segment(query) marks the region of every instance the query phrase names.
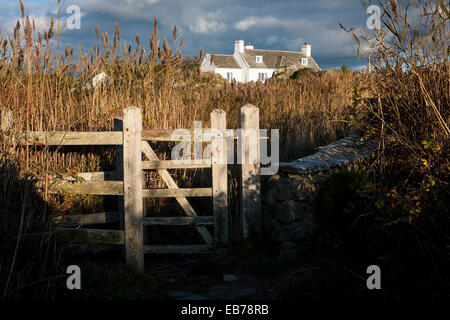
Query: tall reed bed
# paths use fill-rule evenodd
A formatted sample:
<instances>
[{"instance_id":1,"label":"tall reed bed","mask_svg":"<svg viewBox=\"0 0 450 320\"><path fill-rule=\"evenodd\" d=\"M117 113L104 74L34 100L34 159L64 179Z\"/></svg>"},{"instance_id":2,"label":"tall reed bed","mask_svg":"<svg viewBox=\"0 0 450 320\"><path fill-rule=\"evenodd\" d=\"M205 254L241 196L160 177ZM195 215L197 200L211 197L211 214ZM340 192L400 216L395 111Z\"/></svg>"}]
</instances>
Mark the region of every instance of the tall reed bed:
<instances>
[{"instance_id":1,"label":"tall reed bed","mask_svg":"<svg viewBox=\"0 0 450 320\"><path fill-rule=\"evenodd\" d=\"M52 19L49 29L42 33L38 32L33 19L25 15L25 8L20 0L22 15L11 34L0 33L0 108L3 114L11 114L7 128L0 133L0 161L1 174L0 217L1 225L0 282L4 297L15 297L24 294L23 288L34 289L31 294L42 295L42 288L46 288L45 294L50 294L59 255L51 234L51 215L75 209L84 213L97 210L98 201L91 197L47 198L44 202L34 187L36 180L45 180L54 173L114 170L114 150L110 148L50 148L31 142L30 146L14 145L12 137L33 131L101 131L113 129L113 118L120 115L123 108L134 105L142 108L144 129L191 128L195 119L204 121L204 127L209 126L209 113L217 107L227 111L228 128L236 128L238 107L246 103L252 103L260 108L261 128L280 129L281 161L293 160L346 133L346 126L343 117L345 107L351 103L354 87L367 88L367 95L371 94L368 85L370 75L354 73L335 75L322 72L294 80L278 81L274 79L265 83L233 84L226 83L218 84L214 76L200 73L199 66L203 53L192 59L182 56L182 43L175 25L171 39L159 39L157 19L149 38L145 41L136 36L134 43L122 41L119 25L112 36L95 28L96 46L87 50L81 45L76 48L59 44L61 23ZM148 175L148 185L162 186L155 175ZM94 79L103 72L104 80L96 83ZM167 148L160 148L161 152L167 152Z\"/></svg>"}]
</instances>

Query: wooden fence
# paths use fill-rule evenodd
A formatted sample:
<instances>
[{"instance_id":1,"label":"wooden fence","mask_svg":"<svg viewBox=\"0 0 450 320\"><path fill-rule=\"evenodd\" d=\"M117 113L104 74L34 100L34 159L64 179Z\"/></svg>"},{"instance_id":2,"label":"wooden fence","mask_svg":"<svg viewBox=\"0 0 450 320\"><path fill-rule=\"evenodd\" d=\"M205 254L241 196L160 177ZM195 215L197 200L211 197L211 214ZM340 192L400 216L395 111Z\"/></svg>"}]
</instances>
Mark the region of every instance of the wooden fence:
<instances>
[{"instance_id":1,"label":"wooden fence","mask_svg":"<svg viewBox=\"0 0 450 320\"><path fill-rule=\"evenodd\" d=\"M147 141L181 141L183 137L175 135L175 130L142 130L142 117L140 108L131 107L124 109L123 119L116 118L114 122L115 131L107 132L31 132L28 136L22 135L22 143L59 146L98 145L116 145L116 172L78 173L76 177L68 177L47 183L46 192L92 195L111 195L118 196L119 207L117 212L108 212L55 218L55 222L60 225L58 235L62 241L124 245L127 265L139 272L144 271L144 253L210 253L223 251L227 246L229 238L227 159L226 113L218 108L211 113L211 128L203 129L203 136L195 136L192 130L188 131L194 142L211 142L211 159L185 161L173 160L160 160ZM251 104L239 108L239 122L241 130L250 129L257 131L257 161L253 163L245 163L241 165L240 176L241 192L240 207L244 239L261 237L260 199L259 126L259 109ZM144 245L143 232L144 226L159 226L157 225L195 226L205 245L166 245L162 246ZM179 188L167 169L212 168L211 188ZM144 217L143 199L156 197L174 197L185 213L186 217ZM189 197L212 197L213 207L213 216L199 216L188 201ZM167 189L143 189L143 170L156 170L166 185ZM120 230L80 229L79 226L101 224L120 221ZM242 141L241 146L237 152L247 160L251 145ZM208 231L207 226L213 226L213 235ZM219 132L224 134L213 134Z\"/></svg>"}]
</instances>

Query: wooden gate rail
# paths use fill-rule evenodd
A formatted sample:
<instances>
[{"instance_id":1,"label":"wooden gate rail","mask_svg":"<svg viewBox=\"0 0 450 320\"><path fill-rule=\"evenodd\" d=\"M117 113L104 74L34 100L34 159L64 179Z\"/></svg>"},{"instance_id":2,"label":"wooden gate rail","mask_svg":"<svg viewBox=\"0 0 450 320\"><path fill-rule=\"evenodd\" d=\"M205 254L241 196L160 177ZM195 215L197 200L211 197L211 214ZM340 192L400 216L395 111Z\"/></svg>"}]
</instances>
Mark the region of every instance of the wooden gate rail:
<instances>
[{"instance_id":1,"label":"wooden gate rail","mask_svg":"<svg viewBox=\"0 0 450 320\"><path fill-rule=\"evenodd\" d=\"M187 225L213 225L214 223L213 217L205 216L187 216L185 217L144 217L143 220L144 225L174 225L178 226Z\"/></svg>"},{"instance_id":2,"label":"wooden gate rail","mask_svg":"<svg viewBox=\"0 0 450 320\"><path fill-rule=\"evenodd\" d=\"M30 145L39 143L51 146L57 146L62 145L69 146L92 145L117 145L122 144L122 132L29 132L28 143ZM22 134L19 141L23 144L27 144L26 134Z\"/></svg>"},{"instance_id":3,"label":"wooden gate rail","mask_svg":"<svg viewBox=\"0 0 450 320\"><path fill-rule=\"evenodd\" d=\"M121 230L112 230L90 229L61 228L58 228L57 237L58 241L68 242L83 243L100 244L123 245L125 237L125 232Z\"/></svg>"},{"instance_id":4,"label":"wooden gate rail","mask_svg":"<svg viewBox=\"0 0 450 320\"><path fill-rule=\"evenodd\" d=\"M62 215L54 217L53 222L61 226L68 227L74 227L88 225L105 224L110 223L119 222L119 211L112 211L110 212L106 212L90 214L76 215Z\"/></svg>"},{"instance_id":5,"label":"wooden gate rail","mask_svg":"<svg viewBox=\"0 0 450 320\"><path fill-rule=\"evenodd\" d=\"M201 132L196 132L200 129L172 129L150 130L142 130L142 139L146 141L154 141L173 142L188 141L207 142L211 142L215 138L219 136L216 130L211 130L211 128L202 128ZM227 137L228 133L224 132L220 134L220 137Z\"/></svg>"},{"instance_id":6,"label":"wooden gate rail","mask_svg":"<svg viewBox=\"0 0 450 320\"><path fill-rule=\"evenodd\" d=\"M144 246L144 252L150 254L181 254L179 253L188 254L210 254L214 253L213 247L206 245L164 245L162 246L154 245L151 246Z\"/></svg>"},{"instance_id":7,"label":"wooden gate rail","mask_svg":"<svg viewBox=\"0 0 450 320\"><path fill-rule=\"evenodd\" d=\"M150 161L142 161L142 167L144 170L165 169L192 169L207 168L211 168L212 166L211 160L202 160L198 162L181 160L154 160Z\"/></svg>"},{"instance_id":8,"label":"wooden gate rail","mask_svg":"<svg viewBox=\"0 0 450 320\"><path fill-rule=\"evenodd\" d=\"M88 182L82 182L84 183L63 181L64 182L56 182L49 185L48 193L53 194L64 193L82 195L124 195L124 183L120 181ZM212 188L183 188L179 189L142 189L142 198L158 198L181 197L210 197L212 193Z\"/></svg>"}]
</instances>

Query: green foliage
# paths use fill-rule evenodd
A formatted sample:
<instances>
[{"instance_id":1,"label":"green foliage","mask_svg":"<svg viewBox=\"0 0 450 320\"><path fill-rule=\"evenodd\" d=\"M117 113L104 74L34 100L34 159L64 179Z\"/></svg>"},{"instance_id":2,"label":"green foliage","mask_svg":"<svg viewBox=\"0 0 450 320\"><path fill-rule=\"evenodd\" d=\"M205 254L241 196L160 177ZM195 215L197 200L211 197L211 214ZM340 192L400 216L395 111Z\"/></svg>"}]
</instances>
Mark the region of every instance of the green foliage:
<instances>
[{"instance_id":1,"label":"green foliage","mask_svg":"<svg viewBox=\"0 0 450 320\"><path fill-rule=\"evenodd\" d=\"M358 106L361 101L361 95L360 88L356 87L354 87L353 92L353 97L352 95L353 102L353 106Z\"/></svg>"},{"instance_id":2,"label":"green foliage","mask_svg":"<svg viewBox=\"0 0 450 320\"><path fill-rule=\"evenodd\" d=\"M347 63L343 63L345 64L342 64L341 68L340 68L343 73L345 74L345 73L349 72L349 69Z\"/></svg>"},{"instance_id":3,"label":"green foliage","mask_svg":"<svg viewBox=\"0 0 450 320\"><path fill-rule=\"evenodd\" d=\"M348 228L356 217L355 209L357 196L359 190L366 190L373 186L367 182L367 178L362 174L349 171L343 171L334 174L327 179L319 192L317 200L317 207L316 216L319 223L325 231L343 231Z\"/></svg>"},{"instance_id":4,"label":"green foliage","mask_svg":"<svg viewBox=\"0 0 450 320\"><path fill-rule=\"evenodd\" d=\"M449 283L447 254L448 250L447 240L449 236L450 224L447 213L449 199L448 188L442 182L444 177L449 178L447 165L439 165L443 171L439 176L430 173L415 177L410 174L410 179L404 186L401 172L387 177L375 172L367 176L352 172L342 172L332 175L325 183L318 196L316 216L321 228L325 232L321 235L318 253L321 258L361 270L371 264L376 263L383 270L388 270L390 278L385 280L383 297L422 297L445 296L447 290L443 284ZM434 164L421 162L420 166L426 165L431 171ZM319 291L313 288L313 292Z\"/></svg>"},{"instance_id":5,"label":"green foliage","mask_svg":"<svg viewBox=\"0 0 450 320\"><path fill-rule=\"evenodd\" d=\"M298 79L303 76L307 75L311 73L314 73L314 70L310 68L302 68L296 71L291 75L291 79Z\"/></svg>"}]
</instances>

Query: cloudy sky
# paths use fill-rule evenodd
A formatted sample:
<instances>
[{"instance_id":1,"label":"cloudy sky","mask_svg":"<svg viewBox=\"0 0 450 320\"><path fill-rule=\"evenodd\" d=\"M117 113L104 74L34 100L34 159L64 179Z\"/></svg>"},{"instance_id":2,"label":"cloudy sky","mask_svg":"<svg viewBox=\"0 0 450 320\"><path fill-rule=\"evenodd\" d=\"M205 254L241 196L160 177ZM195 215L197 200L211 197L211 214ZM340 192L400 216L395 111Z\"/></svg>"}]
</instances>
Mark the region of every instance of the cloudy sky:
<instances>
[{"instance_id":1,"label":"cloudy sky","mask_svg":"<svg viewBox=\"0 0 450 320\"><path fill-rule=\"evenodd\" d=\"M302 44L306 41L312 45L312 55L323 69L341 66L344 62L357 69L366 64L365 60L356 58L356 46L351 37L338 27L338 22L350 27L365 27L367 16L359 0L183 0L66 0L62 11L66 20L69 15L65 12L70 5L77 5L81 10L81 29L65 30L62 36L62 41L76 48L82 40L85 48L95 44L95 26L98 25L100 30L113 34L115 22L120 26L122 40L133 41L137 33L143 41L148 38L152 30L154 17L158 17L160 36L172 39L172 25L176 24L184 42L182 53L196 56L202 46L207 53L232 53L235 39L241 38L246 41L251 41L255 48L289 50L299 51ZM49 17L56 14L57 0L24 0L26 11L29 15L34 17L37 25L43 28L48 25ZM19 0L0 0L0 23L2 31L10 30L14 22L20 15Z\"/></svg>"}]
</instances>

